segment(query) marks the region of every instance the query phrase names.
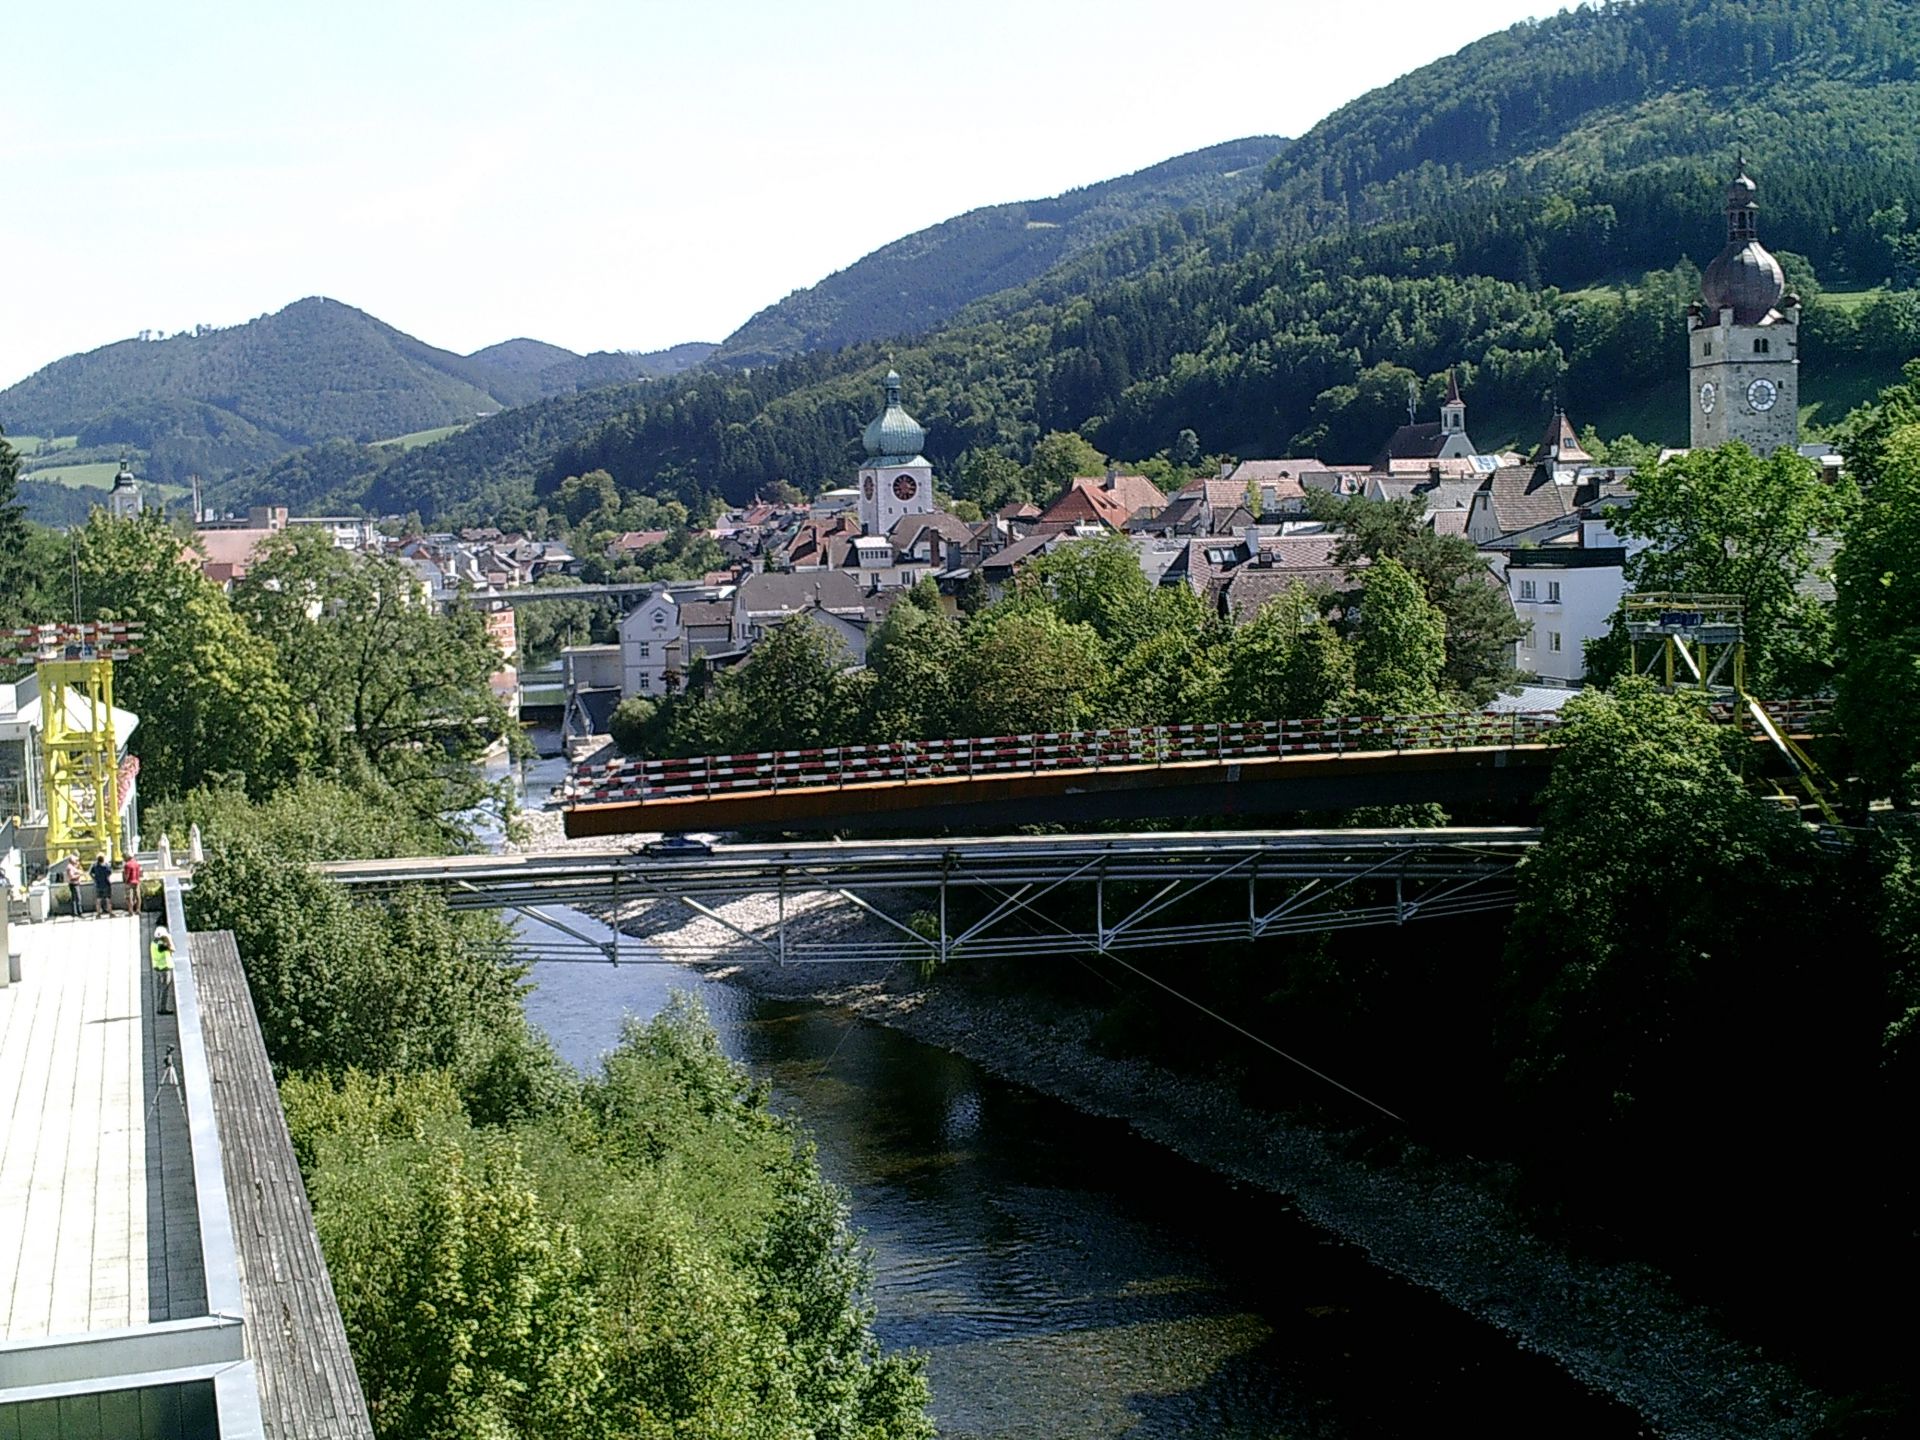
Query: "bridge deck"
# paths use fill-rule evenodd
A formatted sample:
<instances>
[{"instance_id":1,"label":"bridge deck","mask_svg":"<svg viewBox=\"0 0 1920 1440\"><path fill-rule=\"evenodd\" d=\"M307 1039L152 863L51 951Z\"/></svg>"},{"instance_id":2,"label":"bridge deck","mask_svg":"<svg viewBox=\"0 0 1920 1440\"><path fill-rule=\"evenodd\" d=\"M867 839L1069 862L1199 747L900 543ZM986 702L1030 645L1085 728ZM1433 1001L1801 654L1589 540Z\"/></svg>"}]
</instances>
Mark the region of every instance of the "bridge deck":
<instances>
[{"instance_id":1,"label":"bridge deck","mask_svg":"<svg viewBox=\"0 0 1920 1440\"><path fill-rule=\"evenodd\" d=\"M963 822L970 811L1000 825L1052 819L1121 818L1189 814L1237 815L1421 800L1513 799L1530 793L1545 781L1556 747L1534 743L1419 750L1383 750L1256 756L957 775L729 791L574 804L565 813L565 831L569 837L628 833L765 828L795 829L916 823L940 819Z\"/></svg>"},{"instance_id":2,"label":"bridge deck","mask_svg":"<svg viewBox=\"0 0 1920 1440\"><path fill-rule=\"evenodd\" d=\"M161 1056L178 1043L174 1017L155 1015L141 920L118 915L14 927L9 934L22 955L23 982L0 990L0 1343L129 1327L206 1314L207 1304L186 1120L178 1088L162 1086Z\"/></svg>"}]
</instances>

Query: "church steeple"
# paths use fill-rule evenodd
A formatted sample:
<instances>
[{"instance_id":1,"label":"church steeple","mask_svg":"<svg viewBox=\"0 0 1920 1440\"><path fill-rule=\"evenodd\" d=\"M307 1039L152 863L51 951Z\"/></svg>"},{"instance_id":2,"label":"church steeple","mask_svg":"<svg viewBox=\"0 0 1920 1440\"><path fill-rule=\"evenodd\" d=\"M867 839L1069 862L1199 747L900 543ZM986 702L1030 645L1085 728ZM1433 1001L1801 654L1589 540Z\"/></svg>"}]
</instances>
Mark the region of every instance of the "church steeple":
<instances>
[{"instance_id":1,"label":"church steeple","mask_svg":"<svg viewBox=\"0 0 1920 1440\"><path fill-rule=\"evenodd\" d=\"M1466 406L1460 391L1457 370L1450 368L1448 372L1448 387L1445 401L1440 409L1442 434L1464 434Z\"/></svg>"},{"instance_id":2,"label":"church steeple","mask_svg":"<svg viewBox=\"0 0 1920 1440\"><path fill-rule=\"evenodd\" d=\"M890 369L884 379L885 407L864 429L862 442L866 457L860 472L858 510L864 536L886 536L904 515L929 513L934 507L934 490L931 464L921 454L926 442L926 431L901 405L902 380L898 373Z\"/></svg>"}]
</instances>

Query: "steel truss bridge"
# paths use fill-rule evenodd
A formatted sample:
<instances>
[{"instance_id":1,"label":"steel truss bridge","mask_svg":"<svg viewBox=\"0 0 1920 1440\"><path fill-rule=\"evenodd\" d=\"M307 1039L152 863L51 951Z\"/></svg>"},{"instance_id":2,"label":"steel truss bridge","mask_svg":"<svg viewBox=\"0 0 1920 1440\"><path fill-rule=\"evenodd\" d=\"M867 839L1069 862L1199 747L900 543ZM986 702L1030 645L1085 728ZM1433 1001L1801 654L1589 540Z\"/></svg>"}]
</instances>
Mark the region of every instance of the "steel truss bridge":
<instances>
[{"instance_id":1,"label":"steel truss bridge","mask_svg":"<svg viewBox=\"0 0 1920 1440\"><path fill-rule=\"evenodd\" d=\"M1425 801L1456 803L1525 799L1540 787L1551 768L1557 712L1462 713L1177 725L887 743L675 759L621 760L575 770L564 790L568 836L753 828L791 830L947 824L977 815L993 825L1160 816L1253 814ZM1751 728L1761 745L1809 735L1822 713L1823 702L1785 701L1739 707L1722 698L1711 707L1723 721Z\"/></svg>"},{"instance_id":2,"label":"steel truss bridge","mask_svg":"<svg viewBox=\"0 0 1920 1440\"><path fill-rule=\"evenodd\" d=\"M672 852L568 852L325 863L313 867L350 891L377 898L417 885L441 892L455 909L514 909L560 933L558 941L520 941L518 958L607 962L944 963L957 959L1032 959L1138 951L1406 922L1505 909L1515 900L1515 867L1539 841L1539 831L1514 827L1409 830L1248 831L736 845ZM550 906L610 908L634 934L593 935ZM688 912L709 923L687 926Z\"/></svg>"}]
</instances>

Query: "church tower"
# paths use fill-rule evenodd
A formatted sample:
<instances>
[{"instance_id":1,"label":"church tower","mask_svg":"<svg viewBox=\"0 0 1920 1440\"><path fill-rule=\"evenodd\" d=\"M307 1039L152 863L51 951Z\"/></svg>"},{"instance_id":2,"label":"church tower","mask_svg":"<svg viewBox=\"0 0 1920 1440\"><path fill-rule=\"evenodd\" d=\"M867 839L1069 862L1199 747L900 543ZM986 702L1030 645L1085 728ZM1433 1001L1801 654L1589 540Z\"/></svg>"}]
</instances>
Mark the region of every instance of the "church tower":
<instances>
[{"instance_id":1,"label":"church tower","mask_svg":"<svg viewBox=\"0 0 1920 1440\"><path fill-rule=\"evenodd\" d=\"M1450 368L1448 372L1448 388L1445 401L1441 408L1441 431L1443 435L1465 435L1465 424L1466 406L1459 387L1457 370Z\"/></svg>"},{"instance_id":2,"label":"church tower","mask_svg":"<svg viewBox=\"0 0 1920 1440\"><path fill-rule=\"evenodd\" d=\"M887 406L867 427L862 438L867 458L859 473L859 517L864 535L887 536L903 516L930 513L935 509L932 466L921 454L926 432L900 405L901 377L890 369L885 381Z\"/></svg>"},{"instance_id":3,"label":"church tower","mask_svg":"<svg viewBox=\"0 0 1920 1440\"><path fill-rule=\"evenodd\" d=\"M108 509L115 518L129 519L138 516L144 508L138 483L127 459L123 458L108 497Z\"/></svg>"},{"instance_id":4,"label":"church tower","mask_svg":"<svg viewBox=\"0 0 1920 1440\"><path fill-rule=\"evenodd\" d=\"M1757 187L1742 165L1726 196L1728 242L1702 275L1702 301L1689 309L1691 447L1712 448L1737 439L1761 456L1798 445L1798 353L1799 297L1786 294L1784 274L1777 260L1761 245L1757 235Z\"/></svg>"}]
</instances>

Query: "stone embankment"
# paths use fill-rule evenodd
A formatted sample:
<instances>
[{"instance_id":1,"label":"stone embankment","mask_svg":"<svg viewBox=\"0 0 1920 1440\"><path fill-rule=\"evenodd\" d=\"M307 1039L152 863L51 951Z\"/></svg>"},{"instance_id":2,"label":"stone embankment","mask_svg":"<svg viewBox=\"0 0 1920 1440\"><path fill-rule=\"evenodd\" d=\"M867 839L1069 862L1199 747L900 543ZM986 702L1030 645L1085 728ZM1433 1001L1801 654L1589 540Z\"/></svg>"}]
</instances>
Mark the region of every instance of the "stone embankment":
<instances>
[{"instance_id":1,"label":"stone embankment","mask_svg":"<svg viewBox=\"0 0 1920 1440\"><path fill-rule=\"evenodd\" d=\"M716 976L765 997L818 1001L958 1053L989 1072L1101 1116L1112 1117L1199 1164L1286 1198L1304 1218L1362 1250L1376 1265L1437 1293L1645 1416L1653 1433L1682 1440L1785 1440L1814 1432L1825 1398L1790 1371L1728 1335L1711 1311L1683 1299L1670 1279L1650 1266L1580 1257L1526 1224L1510 1167L1436 1154L1411 1142L1382 1146L1376 1134L1248 1107L1231 1079L1181 1074L1144 1059L1102 1056L1091 1043L1096 1012L1039 996L990 994L950 976L922 985L917 976L872 965L773 967L723 925L663 901L623 906L618 923L634 937L709 947L725 961ZM869 937L878 923L842 901L788 899L787 918L820 939ZM731 925L762 934L775 922L773 898L753 895L716 909ZM540 816L523 847L557 843L557 817Z\"/></svg>"}]
</instances>

